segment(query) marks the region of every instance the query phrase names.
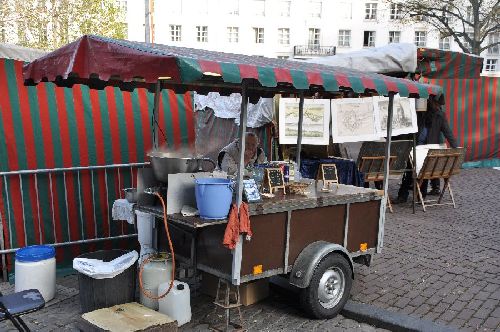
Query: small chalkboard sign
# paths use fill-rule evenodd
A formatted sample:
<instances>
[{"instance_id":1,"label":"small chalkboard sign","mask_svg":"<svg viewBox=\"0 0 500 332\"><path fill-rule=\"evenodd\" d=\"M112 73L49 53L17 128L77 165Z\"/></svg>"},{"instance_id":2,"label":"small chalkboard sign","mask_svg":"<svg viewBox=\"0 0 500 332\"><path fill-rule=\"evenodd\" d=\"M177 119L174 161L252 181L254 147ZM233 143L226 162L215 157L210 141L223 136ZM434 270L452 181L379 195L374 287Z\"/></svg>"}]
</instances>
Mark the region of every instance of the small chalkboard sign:
<instances>
[{"instance_id":1,"label":"small chalkboard sign","mask_svg":"<svg viewBox=\"0 0 500 332\"><path fill-rule=\"evenodd\" d=\"M326 189L326 186L330 187L331 184L336 184L338 188L339 181L338 183L338 178L336 166L335 164L320 164L318 171L318 180L322 180L323 182L324 189Z\"/></svg>"},{"instance_id":2,"label":"small chalkboard sign","mask_svg":"<svg viewBox=\"0 0 500 332\"><path fill-rule=\"evenodd\" d=\"M283 189L284 194L285 192L285 188L284 177L283 172L281 168L266 168L265 171L263 184L268 188L270 193L272 193L276 189Z\"/></svg>"}]
</instances>

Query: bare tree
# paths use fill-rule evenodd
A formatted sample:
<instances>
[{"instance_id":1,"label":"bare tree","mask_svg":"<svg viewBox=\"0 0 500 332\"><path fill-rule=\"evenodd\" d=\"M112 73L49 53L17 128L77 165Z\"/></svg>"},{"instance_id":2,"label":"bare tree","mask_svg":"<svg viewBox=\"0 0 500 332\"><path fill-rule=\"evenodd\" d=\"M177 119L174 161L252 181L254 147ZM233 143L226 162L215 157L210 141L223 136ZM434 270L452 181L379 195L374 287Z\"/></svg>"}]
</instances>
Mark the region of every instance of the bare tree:
<instances>
[{"instance_id":1,"label":"bare tree","mask_svg":"<svg viewBox=\"0 0 500 332\"><path fill-rule=\"evenodd\" d=\"M439 31L442 37L452 37L454 40L464 52L478 55L485 50L489 48L500 44L498 37L500 30L500 0L388 0L388 2L394 5L398 5L402 13L402 20L409 21L424 20ZM491 38L496 35L496 38Z\"/></svg>"},{"instance_id":2,"label":"bare tree","mask_svg":"<svg viewBox=\"0 0 500 332\"><path fill-rule=\"evenodd\" d=\"M0 0L0 41L14 43L23 46L49 50L57 48L68 43L84 34L94 34L117 38L126 38L125 12L116 0Z\"/></svg>"}]
</instances>

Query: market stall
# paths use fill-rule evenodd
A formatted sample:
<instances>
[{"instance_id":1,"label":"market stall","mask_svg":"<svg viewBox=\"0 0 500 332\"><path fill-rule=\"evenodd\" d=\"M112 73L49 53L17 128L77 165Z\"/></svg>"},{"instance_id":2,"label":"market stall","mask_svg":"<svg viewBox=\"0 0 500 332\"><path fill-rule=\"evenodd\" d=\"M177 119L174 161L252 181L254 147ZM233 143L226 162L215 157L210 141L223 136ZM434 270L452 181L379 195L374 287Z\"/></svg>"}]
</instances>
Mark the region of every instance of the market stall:
<instances>
[{"instance_id":1,"label":"market stall","mask_svg":"<svg viewBox=\"0 0 500 332\"><path fill-rule=\"evenodd\" d=\"M348 297L353 276L353 260L369 264L373 254L381 251L383 243L386 197L378 191L339 184L324 188L331 172L324 171L322 179L307 184L307 190L293 194L284 192L285 184L278 167L267 171L269 191L275 195L257 202L248 202L249 223L245 225L236 222L236 236L231 250L227 249L222 242L229 220L222 218L207 220L201 217L183 217L175 212L166 216L166 208L140 202L134 207L138 211L164 220L167 227L172 226L171 240L175 249L175 257L188 259L196 269L212 274L235 285L280 274L288 276L291 284L302 289L304 308L314 317L331 317L340 311ZM193 90L200 94L214 91L225 95L236 92L242 96L239 126L239 160L234 189L236 212L239 216L245 208L243 202L244 180L244 157L248 101L277 94L297 96L300 100L297 145L297 162L300 167L304 98L314 96L326 99L333 98L385 95L389 97L387 122L386 175L388 171L394 95L425 98L439 93L438 87L344 68L280 60L118 40L95 36L84 36L78 40L31 63L24 68L25 83L34 84L48 80L60 85L86 84L92 88L102 88L109 85L127 89L144 86L157 93L166 87L179 92ZM167 199L181 195L181 191L171 192L175 177L193 180L190 176L202 168L198 163L200 156L171 157L154 153L153 157L163 158L167 166L179 161L192 166L185 170L162 168L154 174L167 190ZM165 189L147 188L148 192L160 198L165 196ZM240 230L246 226L245 234L254 233L248 242ZM157 131L153 130L154 141L157 142ZM387 180L383 190L387 193Z\"/></svg>"}]
</instances>

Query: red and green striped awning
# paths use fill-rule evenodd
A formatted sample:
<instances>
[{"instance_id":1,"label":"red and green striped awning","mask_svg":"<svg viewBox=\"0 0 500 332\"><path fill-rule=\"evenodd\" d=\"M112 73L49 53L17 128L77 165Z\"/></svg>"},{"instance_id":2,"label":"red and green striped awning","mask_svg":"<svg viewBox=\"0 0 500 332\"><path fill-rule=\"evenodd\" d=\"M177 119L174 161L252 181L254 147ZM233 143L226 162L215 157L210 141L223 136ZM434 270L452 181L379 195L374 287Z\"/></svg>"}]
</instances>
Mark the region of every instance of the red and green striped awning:
<instances>
[{"instance_id":1,"label":"red and green striped awning","mask_svg":"<svg viewBox=\"0 0 500 332\"><path fill-rule=\"evenodd\" d=\"M168 78L167 83L203 92L203 87L217 88L217 92L239 92L243 79L252 79L260 84L251 87L255 93L263 93L299 90L312 93L320 92L331 93L347 90L359 93L373 92L380 95L387 95L392 92L405 96L426 98L440 93L440 87L392 77L350 69L303 62L209 51L112 39L98 36L86 35L71 43L28 64L24 69L24 77L28 84L44 81L52 81L59 85L66 86L76 83L84 84L97 88L109 85L132 89L139 86L146 86L150 88L161 78Z\"/></svg>"},{"instance_id":2,"label":"red and green striped awning","mask_svg":"<svg viewBox=\"0 0 500 332\"><path fill-rule=\"evenodd\" d=\"M445 51L436 49L420 48L417 51L418 66L417 71L427 78L438 79L454 79L452 78L469 79L471 78L478 79L483 67L483 58L473 55L459 52Z\"/></svg>"}]
</instances>

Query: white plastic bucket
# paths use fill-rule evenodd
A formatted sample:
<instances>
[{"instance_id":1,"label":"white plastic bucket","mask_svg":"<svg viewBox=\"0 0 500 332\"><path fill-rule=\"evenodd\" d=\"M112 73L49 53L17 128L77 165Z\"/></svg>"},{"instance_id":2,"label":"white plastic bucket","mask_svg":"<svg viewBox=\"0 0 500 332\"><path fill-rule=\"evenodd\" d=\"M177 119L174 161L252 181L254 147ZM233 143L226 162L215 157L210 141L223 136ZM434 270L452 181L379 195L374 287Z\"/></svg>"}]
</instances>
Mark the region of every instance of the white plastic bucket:
<instances>
[{"instance_id":1,"label":"white plastic bucket","mask_svg":"<svg viewBox=\"0 0 500 332\"><path fill-rule=\"evenodd\" d=\"M38 289L46 302L47 302L54 298L56 287L56 269L55 250L53 246L39 245L30 246L17 250L15 256L15 292L31 289Z\"/></svg>"},{"instance_id":2,"label":"white plastic bucket","mask_svg":"<svg viewBox=\"0 0 500 332\"><path fill-rule=\"evenodd\" d=\"M177 321L179 327L189 322L191 319L190 292L188 284L175 280L172 288L168 294L163 298L159 300L159 312L164 314ZM158 290L159 295L165 293L170 285L170 281L159 285Z\"/></svg>"}]
</instances>

